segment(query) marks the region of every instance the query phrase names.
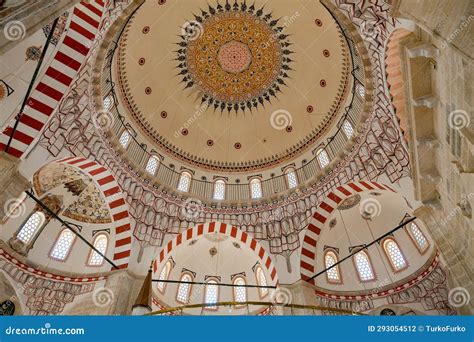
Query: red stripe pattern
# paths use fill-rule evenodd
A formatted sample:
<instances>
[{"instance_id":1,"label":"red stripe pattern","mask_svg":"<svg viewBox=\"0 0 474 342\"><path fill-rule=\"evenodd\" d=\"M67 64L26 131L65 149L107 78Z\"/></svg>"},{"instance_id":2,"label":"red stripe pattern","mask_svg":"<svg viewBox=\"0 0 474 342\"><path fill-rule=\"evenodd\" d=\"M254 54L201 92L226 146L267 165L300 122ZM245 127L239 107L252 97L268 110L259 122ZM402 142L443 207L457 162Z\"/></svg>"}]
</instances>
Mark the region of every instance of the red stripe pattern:
<instances>
[{"instance_id":1,"label":"red stripe pattern","mask_svg":"<svg viewBox=\"0 0 474 342\"><path fill-rule=\"evenodd\" d=\"M13 156L19 158L26 152L30 145L40 134L43 128L61 101L78 72L86 57L98 31L104 10L104 1L97 1L82 2L75 6L70 15L71 19L62 41L55 52L53 58L44 75L40 76L38 83L31 93L11 143L8 153ZM13 120L0 135L0 150L4 150L9 140L14 122Z\"/></svg>"},{"instance_id":2,"label":"red stripe pattern","mask_svg":"<svg viewBox=\"0 0 474 342\"><path fill-rule=\"evenodd\" d=\"M94 161L81 157L70 157L64 159L58 160L57 163L67 164L82 171L89 175L94 179L106 202L109 208L115 228L115 244L113 254L113 262L120 268L127 268L131 251L131 246L132 242L131 231L130 217L127 204L124 196L117 182L111 173L101 165Z\"/></svg>"},{"instance_id":3,"label":"red stripe pattern","mask_svg":"<svg viewBox=\"0 0 474 342\"><path fill-rule=\"evenodd\" d=\"M301 278L306 281L308 281L312 284L315 284L314 279L309 281L310 277L314 276L315 272L316 255L317 243L324 224L338 204L345 199L357 193L377 189L395 192L391 187L374 182L362 181L360 182L352 182L345 185L337 187L334 191L328 194L326 199L319 204L317 209L309 222L303 242L301 253L300 268Z\"/></svg>"},{"instance_id":4,"label":"red stripe pattern","mask_svg":"<svg viewBox=\"0 0 474 342\"><path fill-rule=\"evenodd\" d=\"M162 249L158 257L154 262L157 264L165 263L168 258L168 255L177 247L185 242L196 238L204 234L208 234L216 231L222 234L229 236L234 237L249 248L256 252L255 254L259 261L263 269L266 269L271 280L270 286L278 284L278 281L276 269L272 259L265 249L254 239L250 235L234 226L219 222L207 222L209 223L200 224L183 232L171 241L169 241L166 247ZM154 273L158 273L162 266L155 268Z\"/></svg>"}]
</instances>

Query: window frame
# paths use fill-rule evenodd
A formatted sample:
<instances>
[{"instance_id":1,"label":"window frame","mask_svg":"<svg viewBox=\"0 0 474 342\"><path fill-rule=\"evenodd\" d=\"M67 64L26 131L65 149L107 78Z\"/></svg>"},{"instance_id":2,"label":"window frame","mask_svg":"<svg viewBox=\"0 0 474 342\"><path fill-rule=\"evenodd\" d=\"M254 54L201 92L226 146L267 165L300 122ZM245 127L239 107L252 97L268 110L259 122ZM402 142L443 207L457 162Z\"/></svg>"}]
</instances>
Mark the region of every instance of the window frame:
<instances>
[{"instance_id":1,"label":"window frame","mask_svg":"<svg viewBox=\"0 0 474 342\"><path fill-rule=\"evenodd\" d=\"M163 282L162 280L168 280L172 269L172 264L170 260L168 260L165 264L159 275L157 285L157 289L160 293L164 294L168 283L167 282ZM161 272L162 272L165 267L167 269L165 278L163 279L160 279ZM164 283L163 284L163 289L160 289L159 286L160 283ZM161 280L161 282L159 281Z\"/></svg>"},{"instance_id":2,"label":"window frame","mask_svg":"<svg viewBox=\"0 0 474 342\"><path fill-rule=\"evenodd\" d=\"M357 94L360 98L365 99L366 94L366 90L365 86L360 83L357 83L355 88L356 88L355 90Z\"/></svg>"},{"instance_id":3,"label":"window frame","mask_svg":"<svg viewBox=\"0 0 474 342\"><path fill-rule=\"evenodd\" d=\"M132 136L131 132L127 129L125 128L121 133L118 139L119 144L123 149L127 150L130 144L132 137ZM122 137L125 133L126 131L128 134L128 139L126 144L125 145L125 146L121 143Z\"/></svg>"},{"instance_id":4,"label":"window frame","mask_svg":"<svg viewBox=\"0 0 474 342\"><path fill-rule=\"evenodd\" d=\"M323 170L330 165L331 161L331 160L327 152L324 147L320 147L316 149L316 156L318 163L319 167L320 165L321 170ZM327 159L327 163L326 165L322 165L322 163L320 159L320 156L323 152L324 154Z\"/></svg>"},{"instance_id":5,"label":"window frame","mask_svg":"<svg viewBox=\"0 0 474 342\"><path fill-rule=\"evenodd\" d=\"M255 272L256 282L258 286L268 286L267 278L265 275L265 273L261 265L257 265L254 272ZM263 288L259 287L258 290L259 295L260 299L262 299L268 296L270 291L269 292L269 288ZM265 280L266 285L261 284L261 282L259 276L259 271L261 272ZM262 291L265 291L264 295L263 293L262 295Z\"/></svg>"},{"instance_id":6,"label":"window frame","mask_svg":"<svg viewBox=\"0 0 474 342\"><path fill-rule=\"evenodd\" d=\"M26 245L30 244L36 237L38 233L45 224L46 222L46 217L44 213L40 210L36 210L30 214L23 222L20 226L15 235L16 239L18 239L22 244ZM34 214L38 214L40 217L40 221L37 226L34 230L31 236L27 241L23 241L19 236L20 233L25 226Z\"/></svg>"},{"instance_id":7,"label":"window frame","mask_svg":"<svg viewBox=\"0 0 474 342\"><path fill-rule=\"evenodd\" d=\"M104 232L100 232L99 234L98 232L94 238L92 245L97 249L96 245L95 247L96 242L100 236L104 236L107 240L107 242L105 250L102 254L106 256L107 253L109 248L109 244L110 240L108 235ZM88 256L86 260L86 266L91 267L101 267L104 265L105 257L103 257L102 256L102 260L101 264L93 264L95 265L90 264L92 255L95 251L95 250L91 248L89 252Z\"/></svg>"},{"instance_id":8,"label":"window frame","mask_svg":"<svg viewBox=\"0 0 474 342\"><path fill-rule=\"evenodd\" d=\"M287 167L284 171L285 179L287 186L288 190L294 189L298 187L300 182L299 181L298 176L294 167ZM295 178L296 183L297 184L293 187L290 186L289 175L291 173L293 173Z\"/></svg>"},{"instance_id":9,"label":"window frame","mask_svg":"<svg viewBox=\"0 0 474 342\"><path fill-rule=\"evenodd\" d=\"M226 196L226 186L227 184L225 180L220 178L214 181L213 192L213 200L220 201L221 201L225 200ZM223 193L222 198L216 198L216 188L218 183L221 184L223 184Z\"/></svg>"},{"instance_id":10,"label":"window frame","mask_svg":"<svg viewBox=\"0 0 474 342\"><path fill-rule=\"evenodd\" d=\"M189 171L185 170L183 170L180 174L180 176L178 180L177 189L179 191L185 193L189 193L191 188L192 182L192 175ZM183 178L183 174L187 174L189 177L189 182L186 190L185 191L180 189L179 188L181 181L182 176Z\"/></svg>"},{"instance_id":11,"label":"window frame","mask_svg":"<svg viewBox=\"0 0 474 342\"><path fill-rule=\"evenodd\" d=\"M48 255L50 259L61 262L66 262L69 256L76 241L76 234L70 229L66 227L66 228L61 229L59 233L57 235ZM52 254L60 238L62 233L67 230L68 230L72 232L73 236L73 238L69 248L64 258L65 259L60 259L53 256Z\"/></svg>"},{"instance_id":12,"label":"window frame","mask_svg":"<svg viewBox=\"0 0 474 342\"><path fill-rule=\"evenodd\" d=\"M210 278L206 280L206 285L205 283L203 302L204 304L208 304L206 300L208 287L210 282L214 282L217 290L216 301L217 304L219 301L220 294L219 287L219 280L215 278ZM206 305L202 307L204 310L213 311L218 311L219 307L220 306L214 305L216 306L208 306Z\"/></svg>"},{"instance_id":13,"label":"window frame","mask_svg":"<svg viewBox=\"0 0 474 342\"><path fill-rule=\"evenodd\" d=\"M354 137L355 133L355 128L351 122L347 119L344 119L342 123L341 128L344 134L348 140L352 139ZM350 126L352 132L353 133L349 136L345 128L346 123L347 124Z\"/></svg>"},{"instance_id":14,"label":"window frame","mask_svg":"<svg viewBox=\"0 0 474 342\"><path fill-rule=\"evenodd\" d=\"M351 259L352 259L358 278L361 283L367 283L372 282L377 280L377 276L370 256L368 252L363 249L359 249L356 254L353 255ZM357 268L356 255L359 253L364 253L366 256L370 267L372 272L373 277L374 278L370 279L363 280L359 271L358 266Z\"/></svg>"},{"instance_id":15,"label":"window frame","mask_svg":"<svg viewBox=\"0 0 474 342\"><path fill-rule=\"evenodd\" d=\"M405 256L398 242L392 237L385 237L380 243L386 258L388 261L394 273L398 273L402 271L407 269L409 266L408 261ZM389 241L393 241L396 245L405 263L404 267L398 268L396 267L388 251L387 250L386 245Z\"/></svg>"},{"instance_id":16,"label":"window frame","mask_svg":"<svg viewBox=\"0 0 474 342\"><path fill-rule=\"evenodd\" d=\"M246 306L246 302L248 302L248 293L247 288L246 286L236 285L236 282L240 279L242 279L244 281L244 285L247 285L247 282L244 276L238 275L233 280L233 296L234 302L242 303L240 304L236 304L235 307L237 308L241 308ZM244 289L245 295L245 300L246 301L242 302L237 301L236 294L236 290L239 288L237 287L241 287Z\"/></svg>"},{"instance_id":17,"label":"window frame","mask_svg":"<svg viewBox=\"0 0 474 342\"><path fill-rule=\"evenodd\" d=\"M251 178L249 183L250 195L251 199L255 200L262 199L263 197L263 190L262 183L261 179L257 177L252 177L254 178ZM256 197L253 196L253 188L252 188L254 184L258 184L258 190L260 195Z\"/></svg>"},{"instance_id":18,"label":"window frame","mask_svg":"<svg viewBox=\"0 0 474 342\"><path fill-rule=\"evenodd\" d=\"M189 285L187 293L187 297L186 301L182 301L178 298L180 286L184 284L180 283L183 281L183 277L188 276L191 278L190 282L192 282L194 281L194 277L190 272L184 271L183 273L182 271L180 278L180 282L177 287L176 290L176 292L175 299L177 303L184 304L184 305L189 304L189 303L191 296L193 284L186 284Z\"/></svg>"},{"instance_id":19,"label":"window frame","mask_svg":"<svg viewBox=\"0 0 474 342\"><path fill-rule=\"evenodd\" d=\"M339 265L337 265L332 268L335 268L338 275L338 280L330 279L328 273L328 271L324 272L326 273L326 279L328 283L333 284L341 284L343 283L342 274ZM334 260L335 258L335 263L339 262L339 260L338 253L332 249L327 249L324 254L324 258L323 260L325 269L327 269L328 268L326 262L326 255L329 254L333 254Z\"/></svg>"},{"instance_id":20,"label":"window frame","mask_svg":"<svg viewBox=\"0 0 474 342\"><path fill-rule=\"evenodd\" d=\"M150 156L147 161L145 166L145 170L148 174L152 176L156 176L156 174L160 165L161 161L161 159L158 155L154 154L150 154ZM152 173L148 170L147 169L149 164L152 159L155 160L156 160L156 167L153 173Z\"/></svg>"},{"instance_id":21,"label":"window frame","mask_svg":"<svg viewBox=\"0 0 474 342\"><path fill-rule=\"evenodd\" d=\"M413 243L420 254L423 255L428 251L430 247L430 243L426 236L423 232L418 224L413 221L412 220L409 227L406 227L407 233ZM421 246L419 246L418 242L414 236L413 231L412 233L411 226L414 224L416 226L422 235L426 242L426 246L423 251L423 249L421 249Z\"/></svg>"}]
</instances>

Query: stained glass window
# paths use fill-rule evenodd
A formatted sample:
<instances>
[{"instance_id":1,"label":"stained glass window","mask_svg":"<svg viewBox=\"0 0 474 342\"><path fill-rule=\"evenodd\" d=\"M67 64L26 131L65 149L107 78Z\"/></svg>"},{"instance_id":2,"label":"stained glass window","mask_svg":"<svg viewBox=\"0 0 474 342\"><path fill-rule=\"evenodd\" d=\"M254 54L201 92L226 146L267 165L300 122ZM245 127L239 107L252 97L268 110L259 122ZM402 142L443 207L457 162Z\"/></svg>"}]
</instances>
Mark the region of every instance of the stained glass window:
<instances>
[{"instance_id":1,"label":"stained glass window","mask_svg":"<svg viewBox=\"0 0 474 342\"><path fill-rule=\"evenodd\" d=\"M155 175L158 167L159 162L159 158L156 156L151 156L148 161L146 166L146 170L149 174L154 175Z\"/></svg>"},{"instance_id":2,"label":"stained glass window","mask_svg":"<svg viewBox=\"0 0 474 342\"><path fill-rule=\"evenodd\" d=\"M413 237L420 251L423 252L428 248L428 242L424 235L419 228L416 223L412 222L410 226L410 230Z\"/></svg>"},{"instance_id":3,"label":"stained glass window","mask_svg":"<svg viewBox=\"0 0 474 342\"><path fill-rule=\"evenodd\" d=\"M406 261L396 241L390 238L389 238L384 241L383 246L386 254L389 259L394 270L398 271L405 268L407 265Z\"/></svg>"},{"instance_id":4,"label":"stained glass window","mask_svg":"<svg viewBox=\"0 0 474 342\"><path fill-rule=\"evenodd\" d=\"M192 176L191 178L191 174L185 171L181 173L180 178L178 184L178 190L184 192L188 192L190 187Z\"/></svg>"},{"instance_id":5,"label":"stained glass window","mask_svg":"<svg viewBox=\"0 0 474 342\"><path fill-rule=\"evenodd\" d=\"M359 276L362 281L367 281L374 280L375 276L368 256L365 251L359 251L354 257L357 270Z\"/></svg>"},{"instance_id":6,"label":"stained glass window","mask_svg":"<svg viewBox=\"0 0 474 342\"><path fill-rule=\"evenodd\" d=\"M192 278L190 274L186 273L184 273L181 277L180 282L181 280L181 282L178 287L177 294L176 298L178 302L185 304L187 304L189 300L191 288L191 284L189 284L189 282L192 282ZM188 283L182 283L184 282L188 282Z\"/></svg>"},{"instance_id":7,"label":"stained glass window","mask_svg":"<svg viewBox=\"0 0 474 342\"><path fill-rule=\"evenodd\" d=\"M247 293L245 285L246 285L245 279L242 277L236 277L234 280L234 299L236 302L245 303L247 300Z\"/></svg>"},{"instance_id":8,"label":"stained glass window","mask_svg":"<svg viewBox=\"0 0 474 342\"><path fill-rule=\"evenodd\" d=\"M256 276L257 284L260 286L267 286L267 283L265 275L261 267L259 266L257 266L256 271ZM268 288L264 287L260 287L259 289L259 293L261 297L265 297L268 293Z\"/></svg>"},{"instance_id":9,"label":"stained glass window","mask_svg":"<svg viewBox=\"0 0 474 342\"><path fill-rule=\"evenodd\" d=\"M262 188L260 179L255 178L250 181L251 198L252 197L253 199L257 199L262 197Z\"/></svg>"},{"instance_id":10,"label":"stained glass window","mask_svg":"<svg viewBox=\"0 0 474 342\"><path fill-rule=\"evenodd\" d=\"M19 231L17 235L17 238L22 242L26 244L27 243L31 241L31 240L44 222L45 218L43 214L43 213L37 211L33 213L23 225Z\"/></svg>"},{"instance_id":11,"label":"stained glass window","mask_svg":"<svg viewBox=\"0 0 474 342\"><path fill-rule=\"evenodd\" d=\"M298 183L297 176L295 170L292 168L290 168L285 171L288 184L289 189L297 187Z\"/></svg>"},{"instance_id":12,"label":"stained glass window","mask_svg":"<svg viewBox=\"0 0 474 342\"><path fill-rule=\"evenodd\" d=\"M130 134L128 130L124 130L121 135L119 141L119 142L123 148L127 148L131 138Z\"/></svg>"},{"instance_id":13,"label":"stained glass window","mask_svg":"<svg viewBox=\"0 0 474 342\"><path fill-rule=\"evenodd\" d=\"M218 299L218 288L217 281L213 280L209 280L206 285L205 290L205 303L208 304L213 304L217 303ZM216 310L218 306L212 305L206 307L207 309L211 309Z\"/></svg>"},{"instance_id":14,"label":"stained glass window","mask_svg":"<svg viewBox=\"0 0 474 342\"><path fill-rule=\"evenodd\" d=\"M321 167L322 168L326 167L328 164L329 166L330 160L327 152L323 149L322 148L317 151L317 156L318 162Z\"/></svg>"},{"instance_id":15,"label":"stained glass window","mask_svg":"<svg viewBox=\"0 0 474 342\"><path fill-rule=\"evenodd\" d=\"M171 270L171 263L172 262L168 261L167 262L161 271L158 279L161 280L167 280L170 272ZM158 290L163 293L165 289L166 285L166 283L164 282L158 282L157 285Z\"/></svg>"},{"instance_id":16,"label":"stained glass window","mask_svg":"<svg viewBox=\"0 0 474 342\"><path fill-rule=\"evenodd\" d=\"M214 184L214 199L219 200L224 200L225 196L225 182L222 180L216 180Z\"/></svg>"},{"instance_id":17,"label":"stained glass window","mask_svg":"<svg viewBox=\"0 0 474 342\"><path fill-rule=\"evenodd\" d=\"M326 272L328 280L331 282L335 282L339 283L341 281L339 269L339 266L335 266L330 269ZM328 268L336 264L338 261L337 255L335 253L331 251L327 251L325 255L325 267Z\"/></svg>"},{"instance_id":18,"label":"stained glass window","mask_svg":"<svg viewBox=\"0 0 474 342\"><path fill-rule=\"evenodd\" d=\"M108 242L108 237L104 234L98 234L94 240L93 246L101 253L104 255L106 254ZM92 250L89 258L88 265L91 266L99 266L103 265L104 257L95 250Z\"/></svg>"},{"instance_id":19,"label":"stained glass window","mask_svg":"<svg viewBox=\"0 0 474 342\"><path fill-rule=\"evenodd\" d=\"M63 229L55 243L50 255L51 258L63 261L66 259L70 251L75 238L75 234L71 230L66 228L67 229Z\"/></svg>"}]
</instances>

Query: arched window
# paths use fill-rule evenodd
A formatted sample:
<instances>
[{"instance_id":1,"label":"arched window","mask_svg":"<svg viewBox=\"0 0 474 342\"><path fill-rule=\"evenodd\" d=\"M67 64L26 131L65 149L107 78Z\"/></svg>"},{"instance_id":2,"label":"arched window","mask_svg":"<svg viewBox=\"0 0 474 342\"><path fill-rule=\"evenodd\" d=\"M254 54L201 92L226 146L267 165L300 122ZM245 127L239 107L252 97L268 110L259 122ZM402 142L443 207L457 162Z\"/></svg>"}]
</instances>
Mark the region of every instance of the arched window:
<instances>
[{"instance_id":1,"label":"arched window","mask_svg":"<svg viewBox=\"0 0 474 342\"><path fill-rule=\"evenodd\" d=\"M356 90L360 97L364 98L365 96L365 89L363 85L362 87L362 85L358 83L356 86Z\"/></svg>"},{"instance_id":2,"label":"arched window","mask_svg":"<svg viewBox=\"0 0 474 342\"><path fill-rule=\"evenodd\" d=\"M211 305L207 306L206 305L206 309L212 310L216 310L219 308L215 305L211 304L216 304L218 300L218 294L219 290L217 281L213 279L207 281L207 283L205 287L205 303Z\"/></svg>"},{"instance_id":3,"label":"arched window","mask_svg":"<svg viewBox=\"0 0 474 342\"><path fill-rule=\"evenodd\" d=\"M155 175L158 167L159 162L159 158L158 157L153 155L149 158L146 166L146 170L149 174L154 175Z\"/></svg>"},{"instance_id":4,"label":"arched window","mask_svg":"<svg viewBox=\"0 0 474 342\"><path fill-rule=\"evenodd\" d=\"M289 189L294 188L298 186L298 181L296 172L294 168L287 168L285 172L288 185Z\"/></svg>"},{"instance_id":5,"label":"arched window","mask_svg":"<svg viewBox=\"0 0 474 342\"><path fill-rule=\"evenodd\" d=\"M75 239L75 235L70 229L66 228L61 231L61 232L52 249L50 253L50 257L57 260L62 261L66 260L70 252L72 246Z\"/></svg>"},{"instance_id":6,"label":"arched window","mask_svg":"<svg viewBox=\"0 0 474 342\"><path fill-rule=\"evenodd\" d=\"M233 287L234 293L234 301L236 302L243 303L247 302L247 297L246 282L244 278L239 276L235 278L233 282L234 288Z\"/></svg>"},{"instance_id":7,"label":"arched window","mask_svg":"<svg viewBox=\"0 0 474 342\"><path fill-rule=\"evenodd\" d=\"M255 178L250 181L250 185L251 195L252 199L257 199L262 197L262 188L260 179L256 178Z\"/></svg>"},{"instance_id":8,"label":"arched window","mask_svg":"<svg viewBox=\"0 0 474 342\"><path fill-rule=\"evenodd\" d=\"M180 176L178 184L178 190L184 192L188 192L190 187L191 181L192 178L190 173L186 171L183 171Z\"/></svg>"},{"instance_id":9,"label":"arched window","mask_svg":"<svg viewBox=\"0 0 474 342\"><path fill-rule=\"evenodd\" d=\"M108 111L109 110L112 108L114 102L113 99L112 95L108 95L107 97L103 99L103 108Z\"/></svg>"},{"instance_id":10,"label":"arched window","mask_svg":"<svg viewBox=\"0 0 474 342\"><path fill-rule=\"evenodd\" d=\"M321 148L316 152L317 160L318 158L318 162L321 168L325 168L328 164L329 166L330 161L329 157L326 151L322 148Z\"/></svg>"},{"instance_id":11,"label":"arched window","mask_svg":"<svg viewBox=\"0 0 474 342\"><path fill-rule=\"evenodd\" d=\"M222 180L218 179L220 180L216 180L214 184L214 194L213 198L216 200L224 200L225 196L225 189L226 183Z\"/></svg>"},{"instance_id":12,"label":"arched window","mask_svg":"<svg viewBox=\"0 0 474 342\"><path fill-rule=\"evenodd\" d=\"M120 145L125 149L127 148L130 142L131 138L131 136L128 130L124 130L121 135L119 141Z\"/></svg>"},{"instance_id":13,"label":"arched window","mask_svg":"<svg viewBox=\"0 0 474 342\"><path fill-rule=\"evenodd\" d=\"M407 267L407 263L400 249L398 244L395 240L391 238L386 238L383 243L383 248L386 255L389 260L392 267L394 271L399 271L404 269Z\"/></svg>"},{"instance_id":14,"label":"arched window","mask_svg":"<svg viewBox=\"0 0 474 342\"><path fill-rule=\"evenodd\" d=\"M339 266L338 265L333 267L326 271L326 274L328 282L333 283L341 283L342 281L341 279ZM324 263L325 261L325 267L326 269L334 265L338 262L338 258L336 254L332 251L327 251L325 254Z\"/></svg>"},{"instance_id":15,"label":"arched window","mask_svg":"<svg viewBox=\"0 0 474 342\"><path fill-rule=\"evenodd\" d=\"M428 248L429 244L426 238L415 222L412 222L409 229L409 233L417 248L420 252L420 253L424 253Z\"/></svg>"},{"instance_id":16,"label":"arched window","mask_svg":"<svg viewBox=\"0 0 474 342\"><path fill-rule=\"evenodd\" d=\"M158 280L167 280L169 276L172 267L171 262L171 261L168 260L161 271L159 276ZM164 293L166 287L166 283L164 282L158 282L157 285L158 290L163 293Z\"/></svg>"},{"instance_id":17,"label":"arched window","mask_svg":"<svg viewBox=\"0 0 474 342\"><path fill-rule=\"evenodd\" d=\"M189 300L191 291L191 286L193 285L189 283L193 281L193 280L192 276L188 273L183 273L181 277L179 286L178 287L176 298L177 302L179 302L183 304L187 304Z\"/></svg>"},{"instance_id":18,"label":"arched window","mask_svg":"<svg viewBox=\"0 0 474 342\"><path fill-rule=\"evenodd\" d=\"M354 128L352 124L347 120L345 120L342 125L342 127L343 131L348 139L351 139L354 133Z\"/></svg>"},{"instance_id":19,"label":"arched window","mask_svg":"<svg viewBox=\"0 0 474 342\"><path fill-rule=\"evenodd\" d=\"M104 255L106 254L108 242L108 238L107 235L103 234L98 234L94 240L93 246L101 253ZM95 250L92 250L89 257L88 264L90 266L99 266L103 265L104 257Z\"/></svg>"},{"instance_id":20,"label":"arched window","mask_svg":"<svg viewBox=\"0 0 474 342\"><path fill-rule=\"evenodd\" d=\"M267 284L266 278L264 273L261 267L259 266L257 266L256 271L256 278L258 286L262 286L264 287L259 287L259 294L261 298L265 297L268 293L268 288L266 288Z\"/></svg>"},{"instance_id":21,"label":"arched window","mask_svg":"<svg viewBox=\"0 0 474 342\"><path fill-rule=\"evenodd\" d=\"M371 263L368 254L364 251L359 251L354 257L354 262L356 266L357 272L361 281L370 281L375 279L375 277Z\"/></svg>"},{"instance_id":22,"label":"arched window","mask_svg":"<svg viewBox=\"0 0 474 342\"><path fill-rule=\"evenodd\" d=\"M43 213L36 211L30 216L20 229L17 235L18 240L26 244L30 242L34 236L38 231L45 221L45 217Z\"/></svg>"}]
</instances>

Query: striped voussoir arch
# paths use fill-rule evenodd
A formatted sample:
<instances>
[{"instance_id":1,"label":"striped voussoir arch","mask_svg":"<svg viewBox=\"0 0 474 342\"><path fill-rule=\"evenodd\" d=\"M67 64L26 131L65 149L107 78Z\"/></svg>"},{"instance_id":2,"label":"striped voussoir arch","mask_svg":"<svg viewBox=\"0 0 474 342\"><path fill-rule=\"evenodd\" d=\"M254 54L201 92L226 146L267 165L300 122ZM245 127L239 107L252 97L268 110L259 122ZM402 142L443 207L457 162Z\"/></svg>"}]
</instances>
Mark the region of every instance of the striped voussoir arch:
<instances>
[{"instance_id":1,"label":"striped voussoir arch","mask_svg":"<svg viewBox=\"0 0 474 342\"><path fill-rule=\"evenodd\" d=\"M309 280L315 273L316 248L318 240L322 227L337 205L346 198L360 192L374 190L386 190L396 192L387 185L374 182L364 181L354 182L338 187L328 194L324 201L320 203L316 211L312 217L307 227L305 236L303 240L300 264L300 271L302 279L314 285L315 284L314 279Z\"/></svg>"},{"instance_id":2,"label":"striped voussoir arch","mask_svg":"<svg viewBox=\"0 0 474 342\"><path fill-rule=\"evenodd\" d=\"M162 249L159 255L159 260L155 260L153 264L155 274L158 270L158 264L163 262L171 252L174 249L185 242L196 238L204 234L219 233L232 237L238 240L256 253L262 266L267 270L274 284L278 284L278 281L276 269L272 259L263 247L253 238L249 234L234 226L219 222L207 222L209 223L200 224L186 230L167 243Z\"/></svg>"},{"instance_id":3,"label":"striped voussoir arch","mask_svg":"<svg viewBox=\"0 0 474 342\"><path fill-rule=\"evenodd\" d=\"M99 0L78 3L71 11L70 18L61 42L60 42L51 62L31 93L20 119L7 152L14 157L20 158L39 134L59 104L78 72L86 57L98 31L104 10L104 0ZM0 135L0 150L4 151L13 132L14 122L11 122Z\"/></svg>"},{"instance_id":4,"label":"striped voussoir arch","mask_svg":"<svg viewBox=\"0 0 474 342\"><path fill-rule=\"evenodd\" d=\"M114 263L120 268L127 268L131 252L131 242L132 244L130 217L127 204L124 196L116 180L109 170L96 162L87 159L83 157L70 157L58 160L55 162L69 165L89 175L95 181L103 195L106 202L109 208L115 228L115 246L113 258Z\"/></svg>"}]
</instances>

